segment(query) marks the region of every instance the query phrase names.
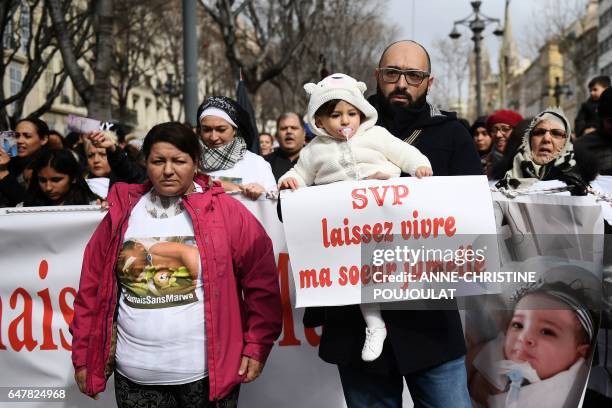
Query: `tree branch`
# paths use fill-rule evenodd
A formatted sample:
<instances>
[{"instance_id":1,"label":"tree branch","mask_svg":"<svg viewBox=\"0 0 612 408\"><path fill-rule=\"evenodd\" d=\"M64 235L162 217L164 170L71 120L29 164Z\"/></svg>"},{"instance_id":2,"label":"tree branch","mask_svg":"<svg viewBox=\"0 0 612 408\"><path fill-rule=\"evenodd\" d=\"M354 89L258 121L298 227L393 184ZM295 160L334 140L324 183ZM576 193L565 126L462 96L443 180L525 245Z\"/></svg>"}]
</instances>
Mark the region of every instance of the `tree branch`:
<instances>
[{"instance_id":1,"label":"tree branch","mask_svg":"<svg viewBox=\"0 0 612 408\"><path fill-rule=\"evenodd\" d=\"M69 36L69 32L62 8L59 0L47 0L46 2L54 29L55 36L57 39L59 48L64 62L64 66L75 88L85 103L89 104L93 96L93 87L85 77L81 68L78 64L74 46Z\"/></svg>"}]
</instances>

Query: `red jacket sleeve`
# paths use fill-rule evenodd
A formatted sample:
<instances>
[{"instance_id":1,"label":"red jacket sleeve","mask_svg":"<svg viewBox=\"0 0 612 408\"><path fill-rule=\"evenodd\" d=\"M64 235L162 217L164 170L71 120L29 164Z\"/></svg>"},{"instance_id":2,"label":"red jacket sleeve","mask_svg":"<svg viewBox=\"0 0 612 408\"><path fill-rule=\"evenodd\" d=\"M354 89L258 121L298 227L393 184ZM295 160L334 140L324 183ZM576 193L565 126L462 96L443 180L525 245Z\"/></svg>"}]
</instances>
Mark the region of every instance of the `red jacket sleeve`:
<instances>
[{"instance_id":1,"label":"red jacket sleeve","mask_svg":"<svg viewBox=\"0 0 612 408\"><path fill-rule=\"evenodd\" d=\"M225 214L232 214L228 219L228 231L231 241L233 261L237 268L238 283L243 291L247 326L244 336L245 346L242 354L261 362L265 362L274 342L278 337L282 329L282 311L277 268L274 257L272 242L260 223L242 204L230 197L224 197L229 211Z\"/></svg>"},{"instance_id":2,"label":"red jacket sleeve","mask_svg":"<svg viewBox=\"0 0 612 408\"><path fill-rule=\"evenodd\" d=\"M107 214L96 229L85 249L78 292L74 302L74 314L70 329L72 336L72 356L73 364L76 370L85 366L87 357L88 341L97 309L96 304L98 296L98 289L102 282L104 263L105 257L111 235L111 227L110 214Z\"/></svg>"}]
</instances>

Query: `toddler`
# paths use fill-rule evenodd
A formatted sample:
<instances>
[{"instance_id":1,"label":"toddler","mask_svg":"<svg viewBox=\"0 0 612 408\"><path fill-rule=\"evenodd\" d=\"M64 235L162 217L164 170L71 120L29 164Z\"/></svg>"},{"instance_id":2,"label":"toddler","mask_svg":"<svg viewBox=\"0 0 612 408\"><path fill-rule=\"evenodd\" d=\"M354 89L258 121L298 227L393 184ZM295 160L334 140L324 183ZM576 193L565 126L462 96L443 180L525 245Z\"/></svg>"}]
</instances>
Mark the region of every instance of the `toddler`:
<instances>
[{"instance_id":1,"label":"toddler","mask_svg":"<svg viewBox=\"0 0 612 408\"><path fill-rule=\"evenodd\" d=\"M384 128L375 125L378 117L376 109L363 97L367 86L344 74L337 73L327 77L317 84L309 83L303 87L310 96L308 107L307 123L316 136L301 152L297 164L279 179L279 189L294 189L304 186L319 185L348 180L358 180L382 174L392 177L399 177L402 171L417 177L429 176L433 174L429 160L414 147L395 137ZM378 304L362 304L361 309L366 325L366 337L362 353L362 360L371 362L380 356L387 333Z\"/></svg>"}]
</instances>

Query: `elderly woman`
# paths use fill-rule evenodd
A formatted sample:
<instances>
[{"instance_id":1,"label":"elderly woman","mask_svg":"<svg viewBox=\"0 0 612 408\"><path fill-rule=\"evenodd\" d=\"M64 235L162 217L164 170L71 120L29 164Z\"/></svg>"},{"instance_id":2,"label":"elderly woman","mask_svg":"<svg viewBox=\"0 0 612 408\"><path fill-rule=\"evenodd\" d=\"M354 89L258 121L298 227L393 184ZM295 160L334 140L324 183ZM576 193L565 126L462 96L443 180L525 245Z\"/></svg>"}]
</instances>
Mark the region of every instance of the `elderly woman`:
<instances>
[{"instance_id":1,"label":"elderly woman","mask_svg":"<svg viewBox=\"0 0 612 408\"><path fill-rule=\"evenodd\" d=\"M577 164L571 140L571 125L561 108L549 108L534 117L524 134L522 143L514 156L511 169L506 172L505 176L496 186L503 188L511 188L528 187L538 180L560 180L566 183L573 195L582 195L586 194L587 183Z\"/></svg>"},{"instance_id":2,"label":"elderly woman","mask_svg":"<svg viewBox=\"0 0 612 408\"><path fill-rule=\"evenodd\" d=\"M149 180L143 185L116 183L108 194L109 212L95 231L85 250L79 290L74 302L74 318L70 328L73 335L72 354L76 381L81 391L94 399L104 389L108 377L114 370L116 399L119 408L139 406L198 407L236 407L239 383L251 381L258 377L274 342L281 330L281 312L278 279L271 242L262 227L244 206L224 193L222 188L197 172L200 145L192 130L177 122L154 126L147 135L142 146Z\"/></svg>"},{"instance_id":3,"label":"elderly woman","mask_svg":"<svg viewBox=\"0 0 612 408\"><path fill-rule=\"evenodd\" d=\"M230 98L219 96L214 96L206 99L197 110L198 124L197 130L202 142L202 154L199 164L200 170L214 178L221 180L226 191L240 191L249 198L255 200L264 192L277 189L275 180L269 163L260 156L250 152L247 148L253 143L255 131L252 127L248 113Z\"/></svg>"}]
</instances>

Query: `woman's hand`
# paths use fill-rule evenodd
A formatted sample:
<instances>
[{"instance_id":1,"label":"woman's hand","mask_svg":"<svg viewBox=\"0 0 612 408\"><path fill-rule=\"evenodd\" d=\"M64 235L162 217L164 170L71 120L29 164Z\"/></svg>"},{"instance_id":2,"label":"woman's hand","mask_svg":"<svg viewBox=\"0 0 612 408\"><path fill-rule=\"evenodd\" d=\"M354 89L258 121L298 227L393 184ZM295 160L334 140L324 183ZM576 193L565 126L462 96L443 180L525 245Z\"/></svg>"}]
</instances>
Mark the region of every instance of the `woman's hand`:
<instances>
[{"instance_id":1,"label":"woman's hand","mask_svg":"<svg viewBox=\"0 0 612 408\"><path fill-rule=\"evenodd\" d=\"M298 189L298 183L296 179L291 177L282 181L279 185L279 190L290 189L293 191Z\"/></svg>"},{"instance_id":2,"label":"woman's hand","mask_svg":"<svg viewBox=\"0 0 612 408\"><path fill-rule=\"evenodd\" d=\"M257 200L261 194L265 193L265 188L262 186L256 183L250 183L248 184L244 184L240 186L240 190L241 190L243 195L252 200Z\"/></svg>"},{"instance_id":3,"label":"woman's hand","mask_svg":"<svg viewBox=\"0 0 612 408\"><path fill-rule=\"evenodd\" d=\"M108 201L104 199L96 199L96 204L100 206L101 207L100 210L101 212L108 211L109 208Z\"/></svg>"},{"instance_id":4,"label":"woman's hand","mask_svg":"<svg viewBox=\"0 0 612 408\"><path fill-rule=\"evenodd\" d=\"M82 368L76 371L75 372L74 377L80 391L81 392L87 395L96 400L100 399L99 398L99 394L96 394L92 396L86 393L86 380L87 370L86 368Z\"/></svg>"},{"instance_id":5,"label":"woman's hand","mask_svg":"<svg viewBox=\"0 0 612 408\"><path fill-rule=\"evenodd\" d=\"M419 178L431 176L433 175L433 172L431 168L426 166L421 166L416 169L415 174L416 177Z\"/></svg>"},{"instance_id":6,"label":"woman's hand","mask_svg":"<svg viewBox=\"0 0 612 408\"><path fill-rule=\"evenodd\" d=\"M96 148L100 148L109 149L114 153L116 146L112 139L105 134L105 133L101 131L93 132L86 134L86 136L92 143Z\"/></svg>"},{"instance_id":7,"label":"woman's hand","mask_svg":"<svg viewBox=\"0 0 612 408\"><path fill-rule=\"evenodd\" d=\"M251 382L257 378L261 373L263 369L264 364L252 358L243 355L241 362L239 370L237 375L245 376L242 381L243 383L247 383Z\"/></svg>"}]
</instances>

